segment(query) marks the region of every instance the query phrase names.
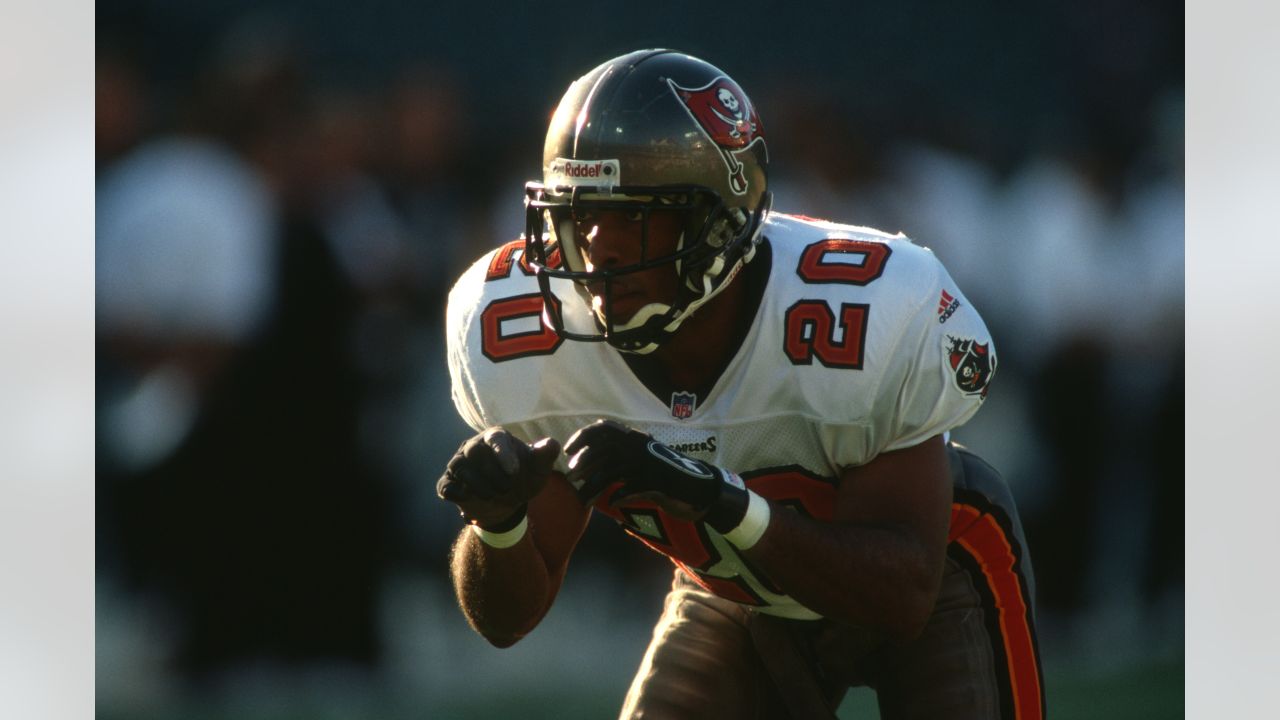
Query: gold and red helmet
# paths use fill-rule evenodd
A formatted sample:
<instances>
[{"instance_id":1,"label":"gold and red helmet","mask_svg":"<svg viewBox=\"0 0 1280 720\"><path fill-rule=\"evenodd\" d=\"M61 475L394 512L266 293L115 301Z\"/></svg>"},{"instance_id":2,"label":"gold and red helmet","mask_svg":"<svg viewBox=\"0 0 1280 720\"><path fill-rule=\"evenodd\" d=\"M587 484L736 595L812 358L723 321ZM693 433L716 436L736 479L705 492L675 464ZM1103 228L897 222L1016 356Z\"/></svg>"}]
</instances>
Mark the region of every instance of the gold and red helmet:
<instances>
[{"instance_id":1,"label":"gold and red helmet","mask_svg":"<svg viewBox=\"0 0 1280 720\"><path fill-rule=\"evenodd\" d=\"M609 60L571 84L550 122L543 153L543 181L526 184L526 254L535 270L544 299L544 322L566 339L608 342L622 351L650 353L692 313L721 290L752 257L772 198L767 188L767 150L761 122L749 98L726 73L700 59L670 50L641 50ZM575 221L592 213L622 210L636 215L643 224L639 263L605 268L590 268L579 241ZM679 278L677 295L650 303L628 318L614 318L611 301L613 284L618 277L667 265ZM651 258L648 252L648 219L653 212L680 212L682 232L674 252ZM554 291L552 279L570 280L575 291L593 307L595 329L565 328L561 300ZM603 301L592 304L587 285L602 288ZM561 263L549 263L558 248Z\"/></svg>"}]
</instances>

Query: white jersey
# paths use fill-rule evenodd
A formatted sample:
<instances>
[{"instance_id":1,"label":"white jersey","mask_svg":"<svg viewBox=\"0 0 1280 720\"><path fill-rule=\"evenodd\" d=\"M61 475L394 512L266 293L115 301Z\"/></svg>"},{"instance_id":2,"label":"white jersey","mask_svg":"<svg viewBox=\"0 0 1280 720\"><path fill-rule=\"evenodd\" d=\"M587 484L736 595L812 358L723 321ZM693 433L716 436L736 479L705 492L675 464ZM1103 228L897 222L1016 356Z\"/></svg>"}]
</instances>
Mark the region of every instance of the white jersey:
<instances>
[{"instance_id":1,"label":"white jersey","mask_svg":"<svg viewBox=\"0 0 1280 720\"><path fill-rule=\"evenodd\" d=\"M547 435L564 442L575 430L602 417L622 422L692 456L739 473L750 488L773 501L826 521L832 517L836 479L843 468L864 464L883 452L909 447L963 424L979 407L996 366L995 350L983 321L929 250L874 230L773 213L764 226L772 263L756 319L737 353L706 397L680 392L660 399L636 378L617 351L605 343L563 341L539 322L542 304L536 280L522 263L522 242L516 241L485 255L462 276L450 294L447 315L448 358L454 402L463 419L478 431L499 424L529 443ZM752 570L733 547L712 529L671 518L644 501L609 509L606 496L596 505L632 534L669 557L712 592L784 617L818 618ZM568 327L592 327L590 311L565 281L554 281Z\"/></svg>"}]
</instances>

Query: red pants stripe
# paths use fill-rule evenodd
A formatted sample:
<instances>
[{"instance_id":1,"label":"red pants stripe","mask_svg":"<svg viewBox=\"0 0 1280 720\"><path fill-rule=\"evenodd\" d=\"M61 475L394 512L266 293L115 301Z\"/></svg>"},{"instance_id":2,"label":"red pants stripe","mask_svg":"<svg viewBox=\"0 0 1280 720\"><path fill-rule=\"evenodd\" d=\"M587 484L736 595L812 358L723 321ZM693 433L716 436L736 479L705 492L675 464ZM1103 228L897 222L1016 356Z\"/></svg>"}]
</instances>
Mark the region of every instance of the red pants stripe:
<instances>
[{"instance_id":1,"label":"red pants stripe","mask_svg":"<svg viewBox=\"0 0 1280 720\"><path fill-rule=\"evenodd\" d=\"M1002 523L997 515L966 503L956 502L952 508L951 540L954 548L958 547L986 581L987 587L978 589L994 609L994 617L987 620L998 639L993 638L993 650L999 672L1002 662L1007 673L1006 716L1020 719L1041 720L1044 716L1044 700L1041 671L1025 583L1019 572L1020 553L1006 522Z\"/></svg>"}]
</instances>

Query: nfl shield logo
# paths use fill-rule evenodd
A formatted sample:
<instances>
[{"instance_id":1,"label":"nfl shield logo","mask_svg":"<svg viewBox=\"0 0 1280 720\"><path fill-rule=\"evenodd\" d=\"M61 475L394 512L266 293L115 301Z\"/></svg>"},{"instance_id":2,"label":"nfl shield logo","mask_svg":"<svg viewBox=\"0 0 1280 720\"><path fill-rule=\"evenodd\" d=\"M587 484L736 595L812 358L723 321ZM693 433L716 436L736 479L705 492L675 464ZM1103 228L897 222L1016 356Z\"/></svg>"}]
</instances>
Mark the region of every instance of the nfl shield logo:
<instances>
[{"instance_id":1,"label":"nfl shield logo","mask_svg":"<svg viewBox=\"0 0 1280 720\"><path fill-rule=\"evenodd\" d=\"M696 406L697 398L693 393L682 393L678 392L672 394L671 407L672 416L678 419L687 419L692 415Z\"/></svg>"}]
</instances>

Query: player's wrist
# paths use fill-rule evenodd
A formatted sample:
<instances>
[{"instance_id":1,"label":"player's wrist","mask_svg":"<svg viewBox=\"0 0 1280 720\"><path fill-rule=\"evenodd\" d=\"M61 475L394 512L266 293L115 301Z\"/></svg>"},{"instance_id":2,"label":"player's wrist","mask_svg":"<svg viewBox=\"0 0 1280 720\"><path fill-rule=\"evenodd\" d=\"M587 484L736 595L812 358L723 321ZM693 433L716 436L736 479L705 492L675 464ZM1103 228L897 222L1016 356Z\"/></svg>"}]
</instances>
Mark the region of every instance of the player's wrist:
<instances>
[{"instance_id":1,"label":"player's wrist","mask_svg":"<svg viewBox=\"0 0 1280 720\"><path fill-rule=\"evenodd\" d=\"M484 544L497 549L506 549L518 544L527 532L527 516L522 515L516 526L510 530L502 532L494 532L486 530L478 525L471 525L471 530Z\"/></svg>"},{"instance_id":2,"label":"player's wrist","mask_svg":"<svg viewBox=\"0 0 1280 720\"><path fill-rule=\"evenodd\" d=\"M729 542L741 550L748 550L755 546L768 528L771 516L771 506L765 498L754 492L747 490L748 506L741 521L728 532L722 533Z\"/></svg>"},{"instance_id":3,"label":"player's wrist","mask_svg":"<svg viewBox=\"0 0 1280 720\"><path fill-rule=\"evenodd\" d=\"M735 474L719 468L722 475L722 482L719 495L708 509L703 519L707 525L718 532L737 547L744 550L753 547L763 535L769 523L771 512L768 500L745 487L745 483Z\"/></svg>"},{"instance_id":4,"label":"player's wrist","mask_svg":"<svg viewBox=\"0 0 1280 720\"><path fill-rule=\"evenodd\" d=\"M510 514L498 520L482 520L473 517L469 519L472 525L492 533L504 533L515 529L526 516L528 503L522 503L511 510Z\"/></svg>"},{"instance_id":5,"label":"player's wrist","mask_svg":"<svg viewBox=\"0 0 1280 720\"><path fill-rule=\"evenodd\" d=\"M739 476L722 468L714 468L721 476L717 495L715 499L708 507L702 519L707 525L723 535L731 531L741 523L748 511L750 491L746 489L745 485Z\"/></svg>"},{"instance_id":6,"label":"player's wrist","mask_svg":"<svg viewBox=\"0 0 1280 720\"><path fill-rule=\"evenodd\" d=\"M522 504L511 516L497 523L482 524L478 522L473 522L470 527L476 536L487 545L500 549L512 547L520 541L526 533L528 525L527 512L527 504Z\"/></svg>"}]
</instances>

